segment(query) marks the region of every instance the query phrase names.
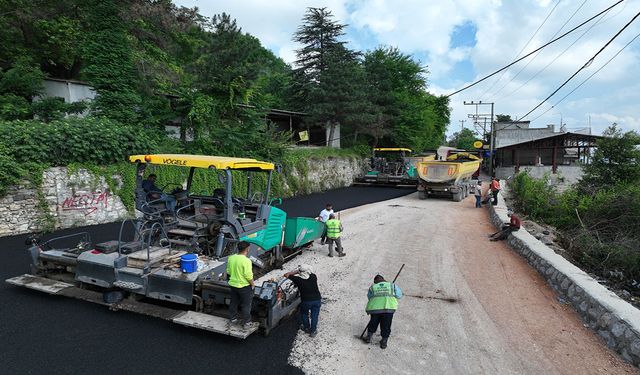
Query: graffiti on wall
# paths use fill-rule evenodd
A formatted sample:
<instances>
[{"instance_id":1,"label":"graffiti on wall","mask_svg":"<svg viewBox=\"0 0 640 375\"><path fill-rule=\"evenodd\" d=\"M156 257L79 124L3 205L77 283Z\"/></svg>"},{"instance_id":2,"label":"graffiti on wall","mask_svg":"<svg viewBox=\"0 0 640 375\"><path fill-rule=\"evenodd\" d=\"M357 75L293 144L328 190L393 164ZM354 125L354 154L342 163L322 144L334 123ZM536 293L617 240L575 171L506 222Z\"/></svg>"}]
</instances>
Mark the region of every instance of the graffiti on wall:
<instances>
[{"instance_id":1,"label":"graffiti on wall","mask_svg":"<svg viewBox=\"0 0 640 375\"><path fill-rule=\"evenodd\" d=\"M108 206L109 192L107 191L101 192L97 191L95 192L76 194L70 197L65 198L61 206L62 211L83 211L85 216L95 213L100 207L107 208Z\"/></svg>"}]
</instances>

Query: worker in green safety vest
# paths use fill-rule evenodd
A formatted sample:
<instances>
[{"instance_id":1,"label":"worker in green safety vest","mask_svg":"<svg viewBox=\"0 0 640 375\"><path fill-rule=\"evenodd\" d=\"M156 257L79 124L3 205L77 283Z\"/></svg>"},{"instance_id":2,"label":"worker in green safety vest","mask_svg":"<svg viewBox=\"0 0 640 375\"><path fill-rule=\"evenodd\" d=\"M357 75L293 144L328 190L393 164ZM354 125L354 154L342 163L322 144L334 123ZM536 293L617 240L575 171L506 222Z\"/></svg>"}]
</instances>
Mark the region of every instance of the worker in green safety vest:
<instances>
[{"instance_id":1,"label":"worker in green safety vest","mask_svg":"<svg viewBox=\"0 0 640 375\"><path fill-rule=\"evenodd\" d=\"M230 317L229 324L235 324L242 323L245 330L251 328L251 307L253 296L254 281L251 261L248 257L248 253L250 248L250 243L241 240L237 245L238 253L230 256L227 260L226 272L229 278L228 282L230 289L230 298L229 313ZM237 313L240 307L240 314Z\"/></svg>"},{"instance_id":2,"label":"worker in green safety vest","mask_svg":"<svg viewBox=\"0 0 640 375\"><path fill-rule=\"evenodd\" d=\"M377 274L374 278L374 284L368 289L368 302L366 308L367 314L370 314L370 320L367 326L367 335L363 339L366 343L370 343L373 335L377 330L379 324L382 338L380 342L380 348L386 349L391 330L391 326L394 314L398 306L398 299L402 298L402 291L396 284L385 281L384 277Z\"/></svg>"},{"instance_id":3,"label":"worker in green safety vest","mask_svg":"<svg viewBox=\"0 0 640 375\"><path fill-rule=\"evenodd\" d=\"M340 237L343 230L342 224L339 220L335 218L335 214L329 214L329 220L326 221L326 231L327 243L329 247L329 257L333 257L334 255L333 247L335 243L339 258L346 255L343 250Z\"/></svg>"}]
</instances>

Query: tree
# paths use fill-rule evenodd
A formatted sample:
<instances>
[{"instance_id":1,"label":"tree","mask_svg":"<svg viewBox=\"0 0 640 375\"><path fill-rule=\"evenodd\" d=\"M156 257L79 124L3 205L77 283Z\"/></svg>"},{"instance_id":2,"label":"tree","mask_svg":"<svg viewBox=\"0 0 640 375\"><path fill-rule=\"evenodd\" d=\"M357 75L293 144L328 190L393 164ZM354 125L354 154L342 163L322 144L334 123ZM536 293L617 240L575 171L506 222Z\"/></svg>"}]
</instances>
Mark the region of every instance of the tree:
<instances>
[{"instance_id":1,"label":"tree","mask_svg":"<svg viewBox=\"0 0 640 375\"><path fill-rule=\"evenodd\" d=\"M477 133L467 128L463 128L460 132L456 132L449 138L448 145L454 147L465 150L469 150L474 148L473 145L478 136Z\"/></svg>"},{"instance_id":2,"label":"tree","mask_svg":"<svg viewBox=\"0 0 640 375\"><path fill-rule=\"evenodd\" d=\"M366 82L356 54L342 46L339 46L326 53L325 58L326 67L319 82L311 87L310 94L314 104L308 107L309 121L316 124L324 124L325 128L329 129L328 143L330 146L335 139L335 130L337 126L341 126L341 134L346 134L348 128L356 128L373 120L372 108L366 94Z\"/></svg>"},{"instance_id":3,"label":"tree","mask_svg":"<svg viewBox=\"0 0 640 375\"><path fill-rule=\"evenodd\" d=\"M329 140L333 142L336 126L342 123L346 123L356 116L354 110L365 105L366 98L357 92L364 88L360 79L361 75L358 71L358 54L344 47L345 42L339 40L344 34L345 25L340 24L334 20L332 13L325 8L308 8L302 23L294 35L293 41L302 44L302 48L296 51L297 55L296 66L293 77L297 97L303 103L304 109L310 113L309 121L315 124L321 124L329 130Z\"/></svg>"},{"instance_id":4,"label":"tree","mask_svg":"<svg viewBox=\"0 0 640 375\"><path fill-rule=\"evenodd\" d=\"M0 119L5 120L28 119L33 116L32 99L42 92L43 86L44 73L27 58L24 57L17 60L14 66L4 72L0 71Z\"/></svg>"},{"instance_id":5,"label":"tree","mask_svg":"<svg viewBox=\"0 0 640 375\"><path fill-rule=\"evenodd\" d=\"M427 148L435 148L440 145L449 119L448 99L444 97L437 98L426 91L427 82L426 75L428 71L410 56L402 53L397 48L387 47L380 47L375 50L366 53L363 64L367 73L368 80L371 84L368 94L372 99L373 103L378 107L384 121L376 123L385 135L385 143L391 146L410 147L416 150L423 150Z\"/></svg>"},{"instance_id":6,"label":"tree","mask_svg":"<svg viewBox=\"0 0 640 375\"><path fill-rule=\"evenodd\" d=\"M138 81L134 68L133 54L129 42L126 26L122 21L120 14L123 10L119 1L111 0L93 0L90 4L87 18L90 28L84 46L83 56L85 63L82 74L92 85L96 89L97 95L92 104L95 113L117 120L123 123L135 123L139 120L137 110L141 103L141 97L135 89Z\"/></svg>"},{"instance_id":7,"label":"tree","mask_svg":"<svg viewBox=\"0 0 640 375\"><path fill-rule=\"evenodd\" d=\"M0 2L0 69L6 69L12 67L18 60L27 58L44 72L50 75L61 78L76 78L80 67L80 45L83 39L82 30L82 25L85 19L84 3L75 0L42 1L4 0Z\"/></svg>"},{"instance_id":8,"label":"tree","mask_svg":"<svg viewBox=\"0 0 640 375\"><path fill-rule=\"evenodd\" d=\"M597 148L592 157L591 163L584 166L584 174L579 184L582 189L589 191L595 191L601 188L608 188L618 184L636 183L640 181L640 149L637 148L640 143L640 135L634 131L623 132L615 123L603 132L603 137L597 141Z\"/></svg>"},{"instance_id":9,"label":"tree","mask_svg":"<svg viewBox=\"0 0 640 375\"><path fill-rule=\"evenodd\" d=\"M512 120L510 115L502 114L497 114L496 117L496 121L499 122L511 122L514 120Z\"/></svg>"}]
</instances>

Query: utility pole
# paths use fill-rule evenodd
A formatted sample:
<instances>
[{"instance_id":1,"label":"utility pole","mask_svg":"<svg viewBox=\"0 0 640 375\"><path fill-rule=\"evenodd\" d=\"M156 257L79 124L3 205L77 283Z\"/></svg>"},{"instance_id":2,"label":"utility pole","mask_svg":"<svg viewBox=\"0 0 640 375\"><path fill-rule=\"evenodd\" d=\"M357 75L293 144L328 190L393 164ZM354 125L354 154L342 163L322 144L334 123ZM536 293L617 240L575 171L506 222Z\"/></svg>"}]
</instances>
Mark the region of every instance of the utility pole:
<instances>
[{"instance_id":1,"label":"utility pole","mask_svg":"<svg viewBox=\"0 0 640 375\"><path fill-rule=\"evenodd\" d=\"M494 126L494 102L471 101L471 102L464 101L463 104L466 105L476 105L476 114L478 111L478 106L483 105L491 105L490 122L490 140L489 161L488 165L489 175L493 176L494 169L493 160L495 131Z\"/></svg>"},{"instance_id":2,"label":"utility pole","mask_svg":"<svg viewBox=\"0 0 640 375\"><path fill-rule=\"evenodd\" d=\"M467 120L459 120L459 121L461 124L461 133L464 128L464 122Z\"/></svg>"}]
</instances>

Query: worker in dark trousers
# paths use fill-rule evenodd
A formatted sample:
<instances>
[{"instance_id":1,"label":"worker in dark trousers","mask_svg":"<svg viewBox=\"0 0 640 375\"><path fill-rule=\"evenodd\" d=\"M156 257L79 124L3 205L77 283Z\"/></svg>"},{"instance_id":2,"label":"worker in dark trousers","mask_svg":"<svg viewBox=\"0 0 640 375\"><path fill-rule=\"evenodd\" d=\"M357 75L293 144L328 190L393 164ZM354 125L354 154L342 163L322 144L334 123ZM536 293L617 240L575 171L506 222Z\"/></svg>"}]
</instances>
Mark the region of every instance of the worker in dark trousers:
<instances>
[{"instance_id":1,"label":"worker in dark trousers","mask_svg":"<svg viewBox=\"0 0 640 375\"><path fill-rule=\"evenodd\" d=\"M368 298L366 309L367 314L370 314L370 320L367 327L367 334L363 339L366 343L370 343L373 335L377 330L379 324L382 338L380 342L380 346L383 350L387 347L388 339L390 335L393 316L398 306L398 301L402 296L402 291L398 286L385 280L381 275L374 276L374 284L369 288L367 296Z\"/></svg>"},{"instance_id":2,"label":"worker in dark trousers","mask_svg":"<svg viewBox=\"0 0 640 375\"><path fill-rule=\"evenodd\" d=\"M229 308L230 318L230 324L243 324L244 329L250 328L251 318L251 305L253 297L254 279L253 281L252 263L248 256L250 243L242 241L238 243L238 253L230 256L227 260L226 272L229 278L228 283L230 287L230 304ZM240 306L240 316L238 319L238 309Z\"/></svg>"},{"instance_id":3,"label":"worker in dark trousers","mask_svg":"<svg viewBox=\"0 0 640 375\"><path fill-rule=\"evenodd\" d=\"M481 203L482 193L482 183L479 179L475 188L474 195L476 200L475 205L476 208L480 208L482 207Z\"/></svg>"},{"instance_id":4,"label":"worker in dark trousers","mask_svg":"<svg viewBox=\"0 0 640 375\"><path fill-rule=\"evenodd\" d=\"M507 224L503 224L502 229L490 235L490 241L498 241L508 238L509 234L520 229L521 225L521 219L516 215L510 212L507 214L510 218L510 223Z\"/></svg>"},{"instance_id":5,"label":"worker in dark trousers","mask_svg":"<svg viewBox=\"0 0 640 375\"><path fill-rule=\"evenodd\" d=\"M491 193L493 197L493 205L497 205L498 203L498 195L500 191L501 188L499 179L493 176L490 185L490 187Z\"/></svg>"},{"instance_id":6,"label":"worker in dark trousers","mask_svg":"<svg viewBox=\"0 0 640 375\"><path fill-rule=\"evenodd\" d=\"M308 333L311 337L315 337L317 333L317 326L319 314L321 306L321 296L317 282L317 277L313 272L311 266L307 265L300 265L297 270L283 274L284 276L292 281L296 286L300 292L301 302L299 306L300 319L304 331Z\"/></svg>"},{"instance_id":7,"label":"worker in dark trousers","mask_svg":"<svg viewBox=\"0 0 640 375\"><path fill-rule=\"evenodd\" d=\"M326 224L326 223L329 219L329 216L334 213L332 206L332 204L328 203L327 202L325 209L322 210L317 218L320 221ZM321 240L321 245L325 245L327 240L326 235L326 228L322 235Z\"/></svg>"},{"instance_id":8,"label":"worker in dark trousers","mask_svg":"<svg viewBox=\"0 0 640 375\"><path fill-rule=\"evenodd\" d=\"M333 257L334 255L333 247L335 243L339 258L345 256L341 242L341 233L343 230L340 220L336 219L335 214L330 214L329 219L326 223L326 231L327 241L329 248L329 257Z\"/></svg>"}]
</instances>

